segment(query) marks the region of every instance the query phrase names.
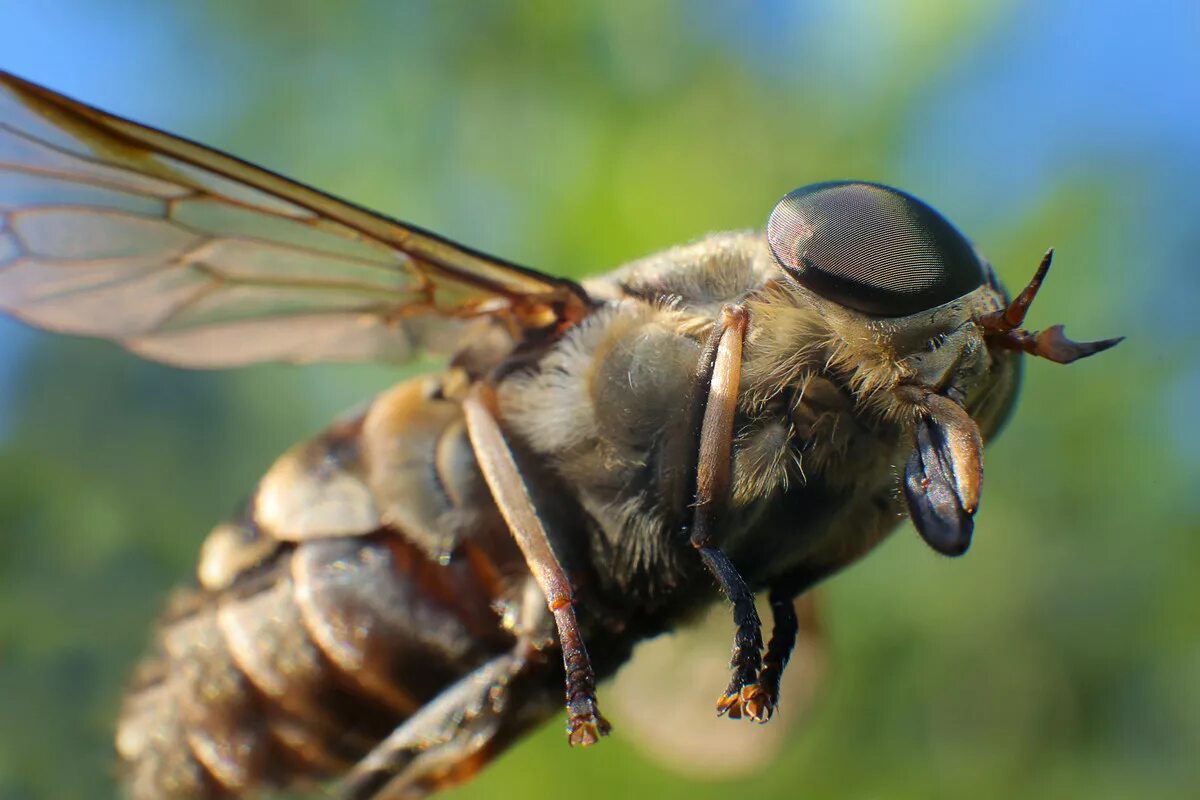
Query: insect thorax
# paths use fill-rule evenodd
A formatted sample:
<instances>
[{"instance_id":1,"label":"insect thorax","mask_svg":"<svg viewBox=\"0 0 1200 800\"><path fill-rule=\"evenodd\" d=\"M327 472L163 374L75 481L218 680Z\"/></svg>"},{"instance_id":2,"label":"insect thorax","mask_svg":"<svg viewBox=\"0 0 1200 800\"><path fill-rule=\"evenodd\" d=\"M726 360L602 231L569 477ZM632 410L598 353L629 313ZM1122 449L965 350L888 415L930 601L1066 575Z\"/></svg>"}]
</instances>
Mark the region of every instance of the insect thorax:
<instances>
[{"instance_id":1,"label":"insect thorax","mask_svg":"<svg viewBox=\"0 0 1200 800\"><path fill-rule=\"evenodd\" d=\"M586 549L587 560L604 565L598 571L604 593L641 607L671 606L708 596L712 581L700 571L683 529L690 512L689 452L694 450L693 410L697 391L695 373L704 339L723 302L750 302L751 320L733 458L730 509L721 523L721 542L747 578L758 586L799 565L818 564L822 574L868 550L899 518L902 507L895 489L901 426L858 402L852 379L858 372L837 368L833 341L793 321L795 336L786 355L757 333L755 314L771 304L769 286L777 274L759 236L726 233L630 265L588 288L609 302L542 357L535 366L509 375L500 386L503 416L516 440L539 462L549 464L586 519L583 532L566 532L588 540L556 542L564 551Z\"/></svg>"}]
</instances>

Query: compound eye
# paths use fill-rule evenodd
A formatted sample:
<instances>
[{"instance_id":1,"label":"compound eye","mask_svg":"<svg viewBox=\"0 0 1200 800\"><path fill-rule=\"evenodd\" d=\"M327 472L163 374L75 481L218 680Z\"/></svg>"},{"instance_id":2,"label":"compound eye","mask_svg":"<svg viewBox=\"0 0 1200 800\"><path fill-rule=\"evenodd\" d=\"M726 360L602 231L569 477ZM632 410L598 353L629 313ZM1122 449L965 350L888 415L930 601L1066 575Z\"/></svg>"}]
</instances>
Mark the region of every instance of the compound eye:
<instances>
[{"instance_id":1,"label":"compound eye","mask_svg":"<svg viewBox=\"0 0 1200 800\"><path fill-rule=\"evenodd\" d=\"M800 284L827 299L866 314L888 317L905 316L934 308L977 289L985 280L985 269L967 239L933 208L908 194L880 184L847 181L815 184L788 193L774 208L767 225L767 240L778 263Z\"/></svg>"}]
</instances>

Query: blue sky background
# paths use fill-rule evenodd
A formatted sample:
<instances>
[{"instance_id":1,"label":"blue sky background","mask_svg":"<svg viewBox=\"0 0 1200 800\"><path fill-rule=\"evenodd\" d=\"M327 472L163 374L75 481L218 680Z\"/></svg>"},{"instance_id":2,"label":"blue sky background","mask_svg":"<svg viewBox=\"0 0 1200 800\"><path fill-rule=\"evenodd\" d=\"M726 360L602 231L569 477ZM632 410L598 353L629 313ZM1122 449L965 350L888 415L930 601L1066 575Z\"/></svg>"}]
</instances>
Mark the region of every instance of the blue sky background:
<instances>
[{"instance_id":1,"label":"blue sky background","mask_svg":"<svg viewBox=\"0 0 1200 800\"><path fill-rule=\"evenodd\" d=\"M991 19L984 29L941 56L950 63L911 104L899 146L896 183L934 201L968 232L1016 214L1052 181L1104 167L1127 175L1123 223L1110 242L1128 272L1118 277L1125 300L1116 327L1187 345L1178 380L1161 402L1180 432L1183 451L1200 452L1200 437L1189 410L1200 403L1200 325L1194 305L1200 289L1196 189L1200 175L1200 5L1188 0L1164 0L1147 7L1116 1L1057 0L1053 2L966 4L791 2L703 2L691 4L680 24L690 26L672 48L722 47L785 94L798 80L826 84L837 106L870 105L885 97L892 80L887 64L929 25L974 14ZM248 70L278 74L302 58L310 65L341 56L345 36L368 34L355 59L370 67L372 48L389 48L388 30L334 32L330 49L299 53L286 45L287 27L258 34L274 44L266 49L256 37L234 38L207 19L202 8L124 0L96 3L60 1L0 4L0 66L96 104L204 140L213 138L254 99L255 82L238 79ZM297 121L295 140L272 143L273 165L285 168L288 151L335 135L344 118L316 113ZM616 65L652 91L677 79L678 62L639 54ZM0 430L5 430L3 398L29 337L9 323L0 332ZM339 78L362 80L350 64L324 64L323 108ZM423 3L388 11L408 27L420 27ZM803 53L804 71L796 71L797 53ZM312 135L324 123L335 130Z\"/></svg>"},{"instance_id":2,"label":"blue sky background","mask_svg":"<svg viewBox=\"0 0 1200 800\"><path fill-rule=\"evenodd\" d=\"M1117 350L1068 368L1030 362L1016 417L988 453L987 486L971 554L960 560L935 559L908 528L827 587L832 667L811 713L789 708L779 725L801 719L774 764L730 784L680 779L643 758L653 743L619 735L590 753L565 753L558 719L458 796L562 797L658 796L659 800L754 797L856 798L1193 798L1200 783L1200 587L1200 313L1200 3L1190 0L1135 4L1115 0L818 2L679 0L601 4L525 0L502 4L383 0L165 3L148 0L0 0L0 67L131 118L194 138L517 262L572 276L595 272L713 230L761 226L777 197L803 183L843 176L893 183L929 201L979 244L1012 290L1028 278L1046 246L1058 248L1053 272L1028 321L1036 327L1062 322L1079 339L1128 336ZM0 800L111 798L111 729L126 678L168 587L189 577L203 533L241 500L277 453L398 378L395 367L262 367L225 373L190 373L141 362L111 346L37 333L0 318L0 773Z\"/></svg>"}]
</instances>

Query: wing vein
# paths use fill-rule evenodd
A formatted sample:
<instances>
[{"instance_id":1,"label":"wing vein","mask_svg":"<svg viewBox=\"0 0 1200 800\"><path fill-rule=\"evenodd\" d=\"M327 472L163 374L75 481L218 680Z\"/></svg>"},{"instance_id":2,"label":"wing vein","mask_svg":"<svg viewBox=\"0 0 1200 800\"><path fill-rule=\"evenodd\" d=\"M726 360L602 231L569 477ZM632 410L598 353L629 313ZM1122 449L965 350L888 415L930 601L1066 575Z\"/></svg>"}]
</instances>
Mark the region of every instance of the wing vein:
<instances>
[{"instance_id":1,"label":"wing vein","mask_svg":"<svg viewBox=\"0 0 1200 800\"><path fill-rule=\"evenodd\" d=\"M102 111L0 71L0 182L7 178L0 217L0 304L12 315L48 329L107 338L148 357L184 366L219 367L258 362L410 358L421 350L445 352L457 342L458 319L482 316L497 319L517 347L558 336L597 307L578 284L496 258L192 141Z\"/></svg>"},{"instance_id":2,"label":"wing vein","mask_svg":"<svg viewBox=\"0 0 1200 800\"><path fill-rule=\"evenodd\" d=\"M51 151L67 159L82 162L105 171L114 171L123 173L136 180L149 179L166 184L173 183L187 194L204 190L200 187L176 183L160 176L132 168L126 164L100 160L55 144L0 121L0 130L5 130L22 139L37 146ZM117 184L95 180L92 176L83 176L76 172L68 171L65 166L61 172L53 168L37 167L16 162L0 161L0 167L10 168L14 171L29 174L38 174L160 200L178 199L131 188L127 185Z\"/></svg>"}]
</instances>

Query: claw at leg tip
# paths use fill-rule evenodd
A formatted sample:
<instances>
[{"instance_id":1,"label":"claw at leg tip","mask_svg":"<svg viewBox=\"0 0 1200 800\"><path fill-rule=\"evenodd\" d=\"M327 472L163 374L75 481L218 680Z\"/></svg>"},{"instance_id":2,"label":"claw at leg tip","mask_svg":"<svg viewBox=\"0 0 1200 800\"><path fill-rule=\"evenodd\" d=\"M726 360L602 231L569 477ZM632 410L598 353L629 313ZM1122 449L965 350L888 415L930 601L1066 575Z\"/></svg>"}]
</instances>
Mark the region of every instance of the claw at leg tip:
<instances>
[{"instance_id":1,"label":"claw at leg tip","mask_svg":"<svg viewBox=\"0 0 1200 800\"><path fill-rule=\"evenodd\" d=\"M738 693L723 694L718 700L716 709L718 717L727 717L731 719L740 719L745 718L761 724L770 720L774 710L774 705L763 688L755 684L744 686Z\"/></svg>"},{"instance_id":2,"label":"claw at leg tip","mask_svg":"<svg viewBox=\"0 0 1200 800\"><path fill-rule=\"evenodd\" d=\"M774 707L767 694L760 685L751 685L743 688L741 696L741 703L748 717L753 721L760 724L768 722L773 714Z\"/></svg>"},{"instance_id":3,"label":"claw at leg tip","mask_svg":"<svg viewBox=\"0 0 1200 800\"><path fill-rule=\"evenodd\" d=\"M601 737L608 735L611 730L611 726L599 713L587 718L569 720L567 727L568 741L571 746L587 747L597 743Z\"/></svg>"},{"instance_id":4,"label":"claw at leg tip","mask_svg":"<svg viewBox=\"0 0 1200 800\"><path fill-rule=\"evenodd\" d=\"M718 717L727 716L731 719L740 719L742 715L742 711L739 694L723 694L717 701L716 709Z\"/></svg>"}]
</instances>

